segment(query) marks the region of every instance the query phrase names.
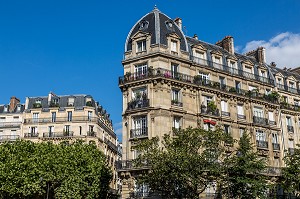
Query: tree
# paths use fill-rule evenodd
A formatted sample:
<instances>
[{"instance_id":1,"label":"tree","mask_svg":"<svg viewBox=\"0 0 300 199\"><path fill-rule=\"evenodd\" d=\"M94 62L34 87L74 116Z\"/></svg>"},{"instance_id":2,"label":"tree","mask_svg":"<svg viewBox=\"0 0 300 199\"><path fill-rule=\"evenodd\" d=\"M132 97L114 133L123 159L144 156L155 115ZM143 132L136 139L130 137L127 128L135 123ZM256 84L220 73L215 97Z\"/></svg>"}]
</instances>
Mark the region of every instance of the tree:
<instances>
[{"instance_id":1,"label":"tree","mask_svg":"<svg viewBox=\"0 0 300 199\"><path fill-rule=\"evenodd\" d=\"M286 166L282 171L282 186L286 192L290 193L298 197L300 197L300 150L299 148L295 148L292 154L290 151L284 159L286 164Z\"/></svg>"},{"instance_id":2,"label":"tree","mask_svg":"<svg viewBox=\"0 0 300 199\"><path fill-rule=\"evenodd\" d=\"M106 198L109 190L109 184L112 178L111 170L106 165L106 159L103 153L98 150L95 144L85 144L81 141L77 141L71 144L63 143L56 145L49 142L38 143L34 143L30 141L18 141L11 143L5 143L0 145L0 198L37 198L66 198L71 199L90 198Z\"/></svg>"},{"instance_id":3,"label":"tree","mask_svg":"<svg viewBox=\"0 0 300 199\"><path fill-rule=\"evenodd\" d=\"M263 159L259 158L257 152L254 151L253 146L250 141L250 137L247 133L243 133L243 135L239 141L239 145L236 152L234 152L224 159L224 171L222 187L223 189L223 194L230 198L247 199L264 198L266 194L267 186L267 179L263 172L266 168L266 163Z\"/></svg>"},{"instance_id":4,"label":"tree","mask_svg":"<svg viewBox=\"0 0 300 199\"><path fill-rule=\"evenodd\" d=\"M232 141L222 130L218 129L215 131L208 131L196 128L189 128L185 130L174 131L174 136L166 135L163 136L163 140L161 141L156 137L152 139L138 142L135 149L141 152L141 153L135 161L135 166L140 167L145 166L147 163L150 167L139 178L137 183L144 183L148 184L152 192L160 194L163 198L199 198L199 196L211 182L216 180L221 174L220 166L222 166L219 159L222 159L225 152L224 141Z\"/></svg>"}]
</instances>

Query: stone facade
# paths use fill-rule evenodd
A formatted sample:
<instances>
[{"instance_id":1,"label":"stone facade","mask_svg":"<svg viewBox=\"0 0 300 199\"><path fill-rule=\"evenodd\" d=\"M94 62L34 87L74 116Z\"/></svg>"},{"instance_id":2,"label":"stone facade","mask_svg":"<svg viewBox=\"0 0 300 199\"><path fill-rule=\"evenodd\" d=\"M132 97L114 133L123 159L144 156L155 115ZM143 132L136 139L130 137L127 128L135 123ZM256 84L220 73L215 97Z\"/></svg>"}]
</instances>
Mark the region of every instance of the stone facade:
<instances>
[{"instance_id":1,"label":"stone facade","mask_svg":"<svg viewBox=\"0 0 300 199\"><path fill-rule=\"evenodd\" d=\"M299 142L300 113L299 108L300 92L299 88L300 76L295 72L277 68L274 63L266 64L266 54L265 49L261 47L244 55L234 52L233 37L227 36L213 45L199 40L197 36L191 37L185 36L181 29L181 19L174 21L155 8L152 12L148 13L135 24L128 35L125 46L125 56L122 62L124 69L124 76L119 78L119 86L123 95L123 160L119 166L119 173L123 181L122 198L128 198L132 196L146 197L148 189L147 185L135 185L135 176L139 174L139 169L132 167L131 160L137 158L138 152L133 150L134 139L149 139L157 136L161 139L164 134L171 134L173 128L199 127L206 129L214 129L217 125L221 126L237 140L244 131L250 133L254 145L262 158L266 159L269 165L268 176L280 176L280 167L284 166L283 158L287 151L292 151ZM209 189L206 193L210 195L213 191Z\"/></svg>"}]
</instances>

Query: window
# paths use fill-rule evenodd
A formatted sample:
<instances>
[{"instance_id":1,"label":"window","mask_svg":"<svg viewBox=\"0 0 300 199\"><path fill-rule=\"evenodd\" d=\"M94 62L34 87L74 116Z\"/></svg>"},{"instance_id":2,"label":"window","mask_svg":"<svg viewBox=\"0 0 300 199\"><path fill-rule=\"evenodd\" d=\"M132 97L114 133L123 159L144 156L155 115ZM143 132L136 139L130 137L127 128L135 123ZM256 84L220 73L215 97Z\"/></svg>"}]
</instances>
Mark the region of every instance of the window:
<instances>
[{"instance_id":1,"label":"window","mask_svg":"<svg viewBox=\"0 0 300 199\"><path fill-rule=\"evenodd\" d=\"M36 105L37 104L41 104L41 100L40 99L36 99L38 100L35 100Z\"/></svg>"},{"instance_id":2,"label":"window","mask_svg":"<svg viewBox=\"0 0 300 199\"><path fill-rule=\"evenodd\" d=\"M30 131L31 135L35 135L37 132L37 127L30 127Z\"/></svg>"},{"instance_id":3,"label":"window","mask_svg":"<svg viewBox=\"0 0 300 199\"><path fill-rule=\"evenodd\" d=\"M266 72L262 70L261 69L261 74L259 74L263 77L266 77Z\"/></svg>"},{"instance_id":4,"label":"window","mask_svg":"<svg viewBox=\"0 0 300 199\"><path fill-rule=\"evenodd\" d=\"M132 90L132 99L140 100L143 99L147 98L147 92L146 87L141 87L143 88L137 88Z\"/></svg>"},{"instance_id":5,"label":"window","mask_svg":"<svg viewBox=\"0 0 300 199\"><path fill-rule=\"evenodd\" d=\"M299 100L294 99L294 105L297 107L299 107Z\"/></svg>"},{"instance_id":6,"label":"window","mask_svg":"<svg viewBox=\"0 0 300 199\"><path fill-rule=\"evenodd\" d=\"M292 126L292 121L291 117L287 116L286 118L287 124L287 126Z\"/></svg>"},{"instance_id":7,"label":"window","mask_svg":"<svg viewBox=\"0 0 300 199\"><path fill-rule=\"evenodd\" d=\"M135 77L139 77L137 78L141 77L144 77L147 73L147 64L143 64L135 66Z\"/></svg>"},{"instance_id":8,"label":"window","mask_svg":"<svg viewBox=\"0 0 300 199\"><path fill-rule=\"evenodd\" d=\"M79 126L79 134L82 135L82 126Z\"/></svg>"},{"instance_id":9,"label":"window","mask_svg":"<svg viewBox=\"0 0 300 199\"><path fill-rule=\"evenodd\" d=\"M278 134L276 133L272 133L272 143L277 144L278 144Z\"/></svg>"},{"instance_id":10,"label":"window","mask_svg":"<svg viewBox=\"0 0 300 199\"><path fill-rule=\"evenodd\" d=\"M176 129L180 129L181 127L181 117L177 116L174 116L173 121L173 127Z\"/></svg>"},{"instance_id":11,"label":"window","mask_svg":"<svg viewBox=\"0 0 300 199\"><path fill-rule=\"evenodd\" d=\"M39 117L39 113L33 113L33 119L32 117L33 121L34 122L38 122Z\"/></svg>"},{"instance_id":12,"label":"window","mask_svg":"<svg viewBox=\"0 0 300 199\"><path fill-rule=\"evenodd\" d=\"M133 122L132 126L134 130L136 135L147 135L147 117L145 116L141 116L137 117L134 117L132 122Z\"/></svg>"},{"instance_id":13,"label":"window","mask_svg":"<svg viewBox=\"0 0 300 199\"><path fill-rule=\"evenodd\" d=\"M202 79L204 83L208 84L209 82L209 80L210 78L208 73L205 73L199 72L199 75L201 79Z\"/></svg>"},{"instance_id":14,"label":"window","mask_svg":"<svg viewBox=\"0 0 300 199\"><path fill-rule=\"evenodd\" d=\"M252 73L252 67L248 66L245 66L245 72L250 73Z\"/></svg>"},{"instance_id":15,"label":"window","mask_svg":"<svg viewBox=\"0 0 300 199\"><path fill-rule=\"evenodd\" d=\"M271 111L269 111L268 114L269 117L269 121L275 121L274 118L274 113Z\"/></svg>"},{"instance_id":16,"label":"window","mask_svg":"<svg viewBox=\"0 0 300 199\"><path fill-rule=\"evenodd\" d=\"M213 131L215 128L215 126L210 123L204 123L204 127L203 125L204 130L208 130L206 131L211 130Z\"/></svg>"},{"instance_id":17,"label":"window","mask_svg":"<svg viewBox=\"0 0 300 199\"><path fill-rule=\"evenodd\" d=\"M207 106L210 101L214 101L213 100L211 96L203 96L204 100L202 103L202 105Z\"/></svg>"},{"instance_id":18,"label":"window","mask_svg":"<svg viewBox=\"0 0 300 199\"><path fill-rule=\"evenodd\" d=\"M70 125L65 125L65 132L68 133L70 132Z\"/></svg>"},{"instance_id":19,"label":"window","mask_svg":"<svg viewBox=\"0 0 300 199\"><path fill-rule=\"evenodd\" d=\"M254 107L253 112L255 117L264 118L264 113L262 108L260 107Z\"/></svg>"},{"instance_id":20,"label":"window","mask_svg":"<svg viewBox=\"0 0 300 199\"><path fill-rule=\"evenodd\" d=\"M294 141L292 140L288 140L288 148L294 148Z\"/></svg>"},{"instance_id":21,"label":"window","mask_svg":"<svg viewBox=\"0 0 300 199\"><path fill-rule=\"evenodd\" d=\"M171 51L173 52L177 52L177 41L173 40L171 40Z\"/></svg>"},{"instance_id":22,"label":"window","mask_svg":"<svg viewBox=\"0 0 300 199\"><path fill-rule=\"evenodd\" d=\"M49 134L52 134L54 131L54 126L49 126L48 129Z\"/></svg>"},{"instance_id":23,"label":"window","mask_svg":"<svg viewBox=\"0 0 300 199\"><path fill-rule=\"evenodd\" d=\"M51 120L52 122L56 122L56 112L52 112L51 116L52 114Z\"/></svg>"},{"instance_id":24,"label":"window","mask_svg":"<svg viewBox=\"0 0 300 199\"><path fill-rule=\"evenodd\" d=\"M256 130L256 140L259 141L266 141L266 135L263 131L259 130Z\"/></svg>"},{"instance_id":25,"label":"window","mask_svg":"<svg viewBox=\"0 0 300 199\"><path fill-rule=\"evenodd\" d=\"M6 105L5 104L3 112L8 112L8 106Z\"/></svg>"},{"instance_id":26,"label":"window","mask_svg":"<svg viewBox=\"0 0 300 199\"><path fill-rule=\"evenodd\" d=\"M67 114L68 114L67 119L67 121L72 121L72 111L68 111Z\"/></svg>"},{"instance_id":27,"label":"window","mask_svg":"<svg viewBox=\"0 0 300 199\"><path fill-rule=\"evenodd\" d=\"M176 89L172 89L172 101L171 99L172 104L177 104L181 101L180 98L180 90Z\"/></svg>"},{"instance_id":28,"label":"window","mask_svg":"<svg viewBox=\"0 0 300 199\"><path fill-rule=\"evenodd\" d=\"M287 96L282 96L284 102L288 103L288 100Z\"/></svg>"},{"instance_id":29,"label":"window","mask_svg":"<svg viewBox=\"0 0 300 199\"><path fill-rule=\"evenodd\" d=\"M55 98L52 100L53 104L58 104L59 103L59 99L57 98Z\"/></svg>"},{"instance_id":30,"label":"window","mask_svg":"<svg viewBox=\"0 0 300 199\"><path fill-rule=\"evenodd\" d=\"M88 111L88 121L91 121L92 119L92 111Z\"/></svg>"},{"instance_id":31,"label":"window","mask_svg":"<svg viewBox=\"0 0 300 199\"><path fill-rule=\"evenodd\" d=\"M178 76L178 71L179 67L178 64L176 64L172 63L171 66L171 70L172 78L177 78Z\"/></svg>"},{"instance_id":32,"label":"window","mask_svg":"<svg viewBox=\"0 0 300 199\"><path fill-rule=\"evenodd\" d=\"M214 58L214 62L218 64L221 64L221 58L216 56Z\"/></svg>"},{"instance_id":33,"label":"window","mask_svg":"<svg viewBox=\"0 0 300 199\"><path fill-rule=\"evenodd\" d=\"M289 82L289 87L291 88L295 88L295 86L294 82Z\"/></svg>"},{"instance_id":34,"label":"window","mask_svg":"<svg viewBox=\"0 0 300 199\"><path fill-rule=\"evenodd\" d=\"M257 90L257 87L253 86L250 86L249 84L249 91Z\"/></svg>"},{"instance_id":35,"label":"window","mask_svg":"<svg viewBox=\"0 0 300 199\"><path fill-rule=\"evenodd\" d=\"M274 158L274 167L280 167L280 165L279 158Z\"/></svg>"},{"instance_id":36,"label":"window","mask_svg":"<svg viewBox=\"0 0 300 199\"><path fill-rule=\"evenodd\" d=\"M240 138L242 137L245 132L245 128L239 128L239 132Z\"/></svg>"},{"instance_id":37,"label":"window","mask_svg":"<svg viewBox=\"0 0 300 199\"><path fill-rule=\"evenodd\" d=\"M74 106L74 100L76 100L72 97L70 98L68 98L68 106Z\"/></svg>"},{"instance_id":38,"label":"window","mask_svg":"<svg viewBox=\"0 0 300 199\"><path fill-rule=\"evenodd\" d=\"M228 112L228 107L227 102L222 100L221 103L221 108L222 112Z\"/></svg>"},{"instance_id":39,"label":"window","mask_svg":"<svg viewBox=\"0 0 300 199\"><path fill-rule=\"evenodd\" d=\"M237 92L240 93L241 91L241 82L239 81L235 81L235 87Z\"/></svg>"},{"instance_id":40,"label":"window","mask_svg":"<svg viewBox=\"0 0 300 199\"><path fill-rule=\"evenodd\" d=\"M138 41L137 44L137 52L147 51L146 50L146 40L140 40L142 41Z\"/></svg>"},{"instance_id":41,"label":"window","mask_svg":"<svg viewBox=\"0 0 300 199\"><path fill-rule=\"evenodd\" d=\"M194 57L202 59L204 59L204 53L203 52L195 51L194 53Z\"/></svg>"},{"instance_id":42,"label":"window","mask_svg":"<svg viewBox=\"0 0 300 199\"><path fill-rule=\"evenodd\" d=\"M240 117L244 116L244 110L243 105L239 105L238 103L237 107L238 117L238 119L240 115Z\"/></svg>"},{"instance_id":43,"label":"window","mask_svg":"<svg viewBox=\"0 0 300 199\"><path fill-rule=\"evenodd\" d=\"M271 94L271 89L266 89L265 94L267 95Z\"/></svg>"},{"instance_id":44,"label":"window","mask_svg":"<svg viewBox=\"0 0 300 199\"><path fill-rule=\"evenodd\" d=\"M89 132L94 132L94 126L93 125L89 125Z\"/></svg>"},{"instance_id":45,"label":"window","mask_svg":"<svg viewBox=\"0 0 300 199\"><path fill-rule=\"evenodd\" d=\"M219 82L221 86L221 88L224 88L222 87L226 85L226 82L225 77L221 77L220 75L219 80Z\"/></svg>"},{"instance_id":46,"label":"window","mask_svg":"<svg viewBox=\"0 0 300 199\"><path fill-rule=\"evenodd\" d=\"M150 189L148 185L144 183L140 184L136 184L135 189L135 191L139 197L148 197Z\"/></svg>"},{"instance_id":47,"label":"window","mask_svg":"<svg viewBox=\"0 0 300 199\"><path fill-rule=\"evenodd\" d=\"M230 61L229 62L229 69L232 74L238 74L237 66L236 62Z\"/></svg>"},{"instance_id":48,"label":"window","mask_svg":"<svg viewBox=\"0 0 300 199\"><path fill-rule=\"evenodd\" d=\"M17 105L17 112L20 112L21 110L21 105L19 105L21 104Z\"/></svg>"},{"instance_id":49,"label":"window","mask_svg":"<svg viewBox=\"0 0 300 199\"><path fill-rule=\"evenodd\" d=\"M277 83L282 85L283 83L281 78L277 78Z\"/></svg>"}]
</instances>

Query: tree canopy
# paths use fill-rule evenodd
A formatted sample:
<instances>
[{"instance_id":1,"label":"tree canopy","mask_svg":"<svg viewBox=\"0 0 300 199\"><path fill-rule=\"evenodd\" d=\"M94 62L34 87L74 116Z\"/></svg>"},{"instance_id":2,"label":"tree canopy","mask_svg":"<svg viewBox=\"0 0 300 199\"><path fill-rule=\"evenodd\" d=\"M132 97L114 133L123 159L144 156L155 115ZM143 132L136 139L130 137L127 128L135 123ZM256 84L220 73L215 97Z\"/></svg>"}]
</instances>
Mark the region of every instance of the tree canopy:
<instances>
[{"instance_id":1,"label":"tree canopy","mask_svg":"<svg viewBox=\"0 0 300 199\"><path fill-rule=\"evenodd\" d=\"M228 141L228 135L218 128L216 131L206 131L202 129L195 129L189 128L185 130L175 131L175 136L164 135L161 145L158 138L143 141L136 145L136 150L142 152L135 161L137 167L146 164L150 164L150 170L143 175L138 179L138 183L145 183L149 185L151 190L166 198L199 198L199 194L202 193L209 184L221 175L220 171L221 163L219 160L223 157L225 151L224 146L220 142Z\"/></svg>"},{"instance_id":2,"label":"tree canopy","mask_svg":"<svg viewBox=\"0 0 300 199\"><path fill-rule=\"evenodd\" d=\"M30 141L18 141L11 143L5 143L0 145L0 198L37 198L46 198L47 194L49 198L66 198L70 199L93 198L106 198L109 188L109 184L112 178L112 172L106 165L106 159L104 154L96 148L96 144L85 144L81 141L77 141L71 144L65 143L61 143L57 145L49 142L38 143L34 143Z\"/></svg>"}]
</instances>

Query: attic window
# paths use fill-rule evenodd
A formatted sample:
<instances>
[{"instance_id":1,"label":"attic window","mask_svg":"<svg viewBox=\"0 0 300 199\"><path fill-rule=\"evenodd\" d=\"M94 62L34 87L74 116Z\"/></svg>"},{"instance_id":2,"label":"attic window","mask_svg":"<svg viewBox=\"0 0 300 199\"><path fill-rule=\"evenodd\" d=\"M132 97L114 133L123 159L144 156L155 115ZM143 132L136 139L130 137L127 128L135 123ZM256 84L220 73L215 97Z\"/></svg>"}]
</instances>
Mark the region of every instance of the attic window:
<instances>
[{"instance_id":1,"label":"attic window","mask_svg":"<svg viewBox=\"0 0 300 199\"><path fill-rule=\"evenodd\" d=\"M17 105L17 112L20 112L21 110L21 105L19 105L21 104Z\"/></svg>"},{"instance_id":2,"label":"attic window","mask_svg":"<svg viewBox=\"0 0 300 199\"><path fill-rule=\"evenodd\" d=\"M39 99L38 99L34 102L37 104L41 104L41 100Z\"/></svg>"},{"instance_id":3,"label":"attic window","mask_svg":"<svg viewBox=\"0 0 300 199\"><path fill-rule=\"evenodd\" d=\"M173 32L175 31L174 26L175 26L172 21L166 21L165 23L168 30L169 30Z\"/></svg>"},{"instance_id":4,"label":"attic window","mask_svg":"<svg viewBox=\"0 0 300 199\"><path fill-rule=\"evenodd\" d=\"M146 50L146 40L140 40L142 41L137 41L137 52L147 51Z\"/></svg>"},{"instance_id":5,"label":"attic window","mask_svg":"<svg viewBox=\"0 0 300 199\"><path fill-rule=\"evenodd\" d=\"M144 30L148 28L148 26L149 22L144 20L142 20L139 24L139 30Z\"/></svg>"},{"instance_id":6,"label":"attic window","mask_svg":"<svg viewBox=\"0 0 300 199\"><path fill-rule=\"evenodd\" d=\"M74 106L74 100L76 100L72 97L70 98L68 98L68 106Z\"/></svg>"},{"instance_id":7,"label":"attic window","mask_svg":"<svg viewBox=\"0 0 300 199\"><path fill-rule=\"evenodd\" d=\"M173 40L171 40L171 51L173 52L177 52L177 41Z\"/></svg>"},{"instance_id":8,"label":"attic window","mask_svg":"<svg viewBox=\"0 0 300 199\"><path fill-rule=\"evenodd\" d=\"M6 104L4 107L4 112L7 112L8 110L8 106Z\"/></svg>"}]
</instances>

